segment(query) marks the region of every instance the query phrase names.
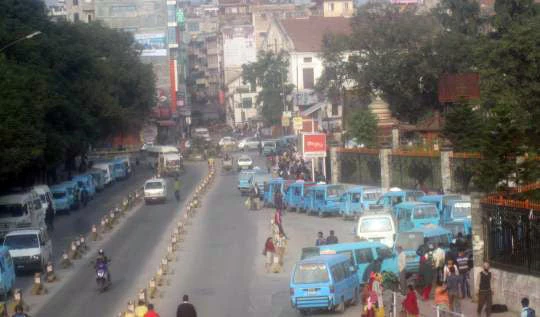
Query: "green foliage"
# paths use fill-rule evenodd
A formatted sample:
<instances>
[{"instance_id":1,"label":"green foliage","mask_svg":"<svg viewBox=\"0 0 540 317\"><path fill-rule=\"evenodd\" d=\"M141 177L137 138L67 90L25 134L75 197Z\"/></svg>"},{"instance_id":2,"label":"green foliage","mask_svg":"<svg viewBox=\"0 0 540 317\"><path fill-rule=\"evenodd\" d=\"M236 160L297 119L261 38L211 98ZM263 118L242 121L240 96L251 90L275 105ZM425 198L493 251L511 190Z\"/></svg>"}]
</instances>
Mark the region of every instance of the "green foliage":
<instances>
[{"instance_id":1,"label":"green foliage","mask_svg":"<svg viewBox=\"0 0 540 317\"><path fill-rule=\"evenodd\" d=\"M453 104L445 117L445 124L443 130L443 136L449 140L454 147L454 151L462 152L480 151L485 135L485 128L484 119L479 110L473 110L471 106L467 104Z\"/></svg>"},{"instance_id":2,"label":"green foliage","mask_svg":"<svg viewBox=\"0 0 540 317\"><path fill-rule=\"evenodd\" d=\"M271 51L266 52L260 51L256 62L250 63L242 66L243 70L242 75L244 83L248 83L253 87L262 87L258 94L256 103L262 107L262 115L268 124L273 125L281 123L281 115L287 106L290 110L290 105L286 101L286 96L292 92L293 85L287 84L288 68L289 65L287 52L281 51L277 54Z\"/></svg>"},{"instance_id":3,"label":"green foliage","mask_svg":"<svg viewBox=\"0 0 540 317\"><path fill-rule=\"evenodd\" d=\"M43 33L33 38L21 41L0 53L0 141L4 146L5 155L0 156L0 181L10 180L11 184L30 179L34 172L52 168L60 163L72 161L76 156L84 154L91 145L119 132L137 132L155 102L155 80L151 66L141 63L134 39L130 34L109 29L97 23L89 24L55 23L48 21L43 3L29 0L8 0L0 2L0 42L2 46L37 30Z\"/></svg>"},{"instance_id":4,"label":"green foliage","mask_svg":"<svg viewBox=\"0 0 540 317\"><path fill-rule=\"evenodd\" d=\"M356 110L349 119L349 123L348 124L349 128L348 133L352 138L356 138L356 142L359 144L363 144L367 147L377 147L377 118L370 110L366 109L362 109L360 110Z\"/></svg>"}]
</instances>

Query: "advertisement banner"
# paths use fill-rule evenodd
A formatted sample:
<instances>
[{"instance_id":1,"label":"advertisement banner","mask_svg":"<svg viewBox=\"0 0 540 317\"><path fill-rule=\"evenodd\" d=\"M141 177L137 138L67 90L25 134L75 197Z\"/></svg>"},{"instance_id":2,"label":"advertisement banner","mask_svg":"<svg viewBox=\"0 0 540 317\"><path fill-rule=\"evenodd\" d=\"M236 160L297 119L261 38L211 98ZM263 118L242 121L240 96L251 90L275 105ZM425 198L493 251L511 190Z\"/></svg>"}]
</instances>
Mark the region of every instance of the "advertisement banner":
<instances>
[{"instance_id":1,"label":"advertisement banner","mask_svg":"<svg viewBox=\"0 0 540 317\"><path fill-rule=\"evenodd\" d=\"M137 43L141 45L142 49L141 56L167 56L167 45L165 33L138 33L134 35L134 36Z\"/></svg>"},{"instance_id":2,"label":"advertisement banner","mask_svg":"<svg viewBox=\"0 0 540 317\"><path fill-rule=\"evenodd\" d=\"M302 135L302 139L301 137L302 144L301 148L303 157L305 158L326 157L326 134L320 133L306 133Z\"/></svg>"},{"instance_id":3,"label":"advertisement banner","mask_svg":"<svg viewBox=\"0 0 540 317\"><path fill-rule=\"evenodd\" d=\"M293 118L293 126L294 130L302 130L303 126L303 118L299 116L297 116Z\"/></svg>"}]
</instances>

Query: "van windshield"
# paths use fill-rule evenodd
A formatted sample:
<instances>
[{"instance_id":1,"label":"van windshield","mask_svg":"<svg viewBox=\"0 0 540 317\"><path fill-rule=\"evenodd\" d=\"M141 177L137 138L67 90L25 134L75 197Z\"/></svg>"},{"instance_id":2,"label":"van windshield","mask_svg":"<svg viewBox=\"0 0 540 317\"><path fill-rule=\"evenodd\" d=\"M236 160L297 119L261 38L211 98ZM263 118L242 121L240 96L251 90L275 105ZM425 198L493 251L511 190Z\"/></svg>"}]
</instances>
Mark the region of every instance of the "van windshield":
<instances>
[{"instance_id":1,"label":"van windshield","mask_svg":"<svg viewBox=\"0 0 540 317\"><path fill-rule=\"evenodd\" d=\"M145 189L161 189L163 186L161 182L148 182L147 184L146 182Z\"/></svg>"},{"instance_id":2,"label":"van windshield","mask_svg":"<svg viewBox=\"0 0 540 317\"><path fill-rule=\"evenodd\" d=\"M405 250L412 250L416 251L420 245L422 245L424 241L424 237L423 233L419 232L403 232L398 234L396 241L396 245L401 247Z\"/></svg>"},{"instance_id":3,"label":"van windshield","mask_svg":"<svg viewBox=\"0 0 540 317\"><path fill-rule=\"evenodd\" d=\"M18 204L6 204L4 205L0 205L0 218L19 217L24 216L22 215L26 213L26 208L22 206L24 205Z\"/></svg>"},{"instance_id":4,"label":"van windshield","mask_svg":"<svg viewBox=\"0 0 540 317\"><path fill-rule=\"evenodd\" d=\"M392 225L390 219L386 217L383 217L379 218L369 218L361 220L360 228L360 232L387 232L392 231Z\"/></svg>"},{"instance_id":5,"label":"van windshield","mask_svg":"<svg viewBox=\"0 0 540 317\"><path fill-rule=\"evenodd\" d=\"M53 192L53 194L52 194L54 199L61 199L65 197L66 195L66 193L64 192Z\"/></svg>"},{"instance_id":6,"label":"van windshield","mask_svg":"<svg viewBox=\"0 0 540 317\"><path fill-rule=\"evenodd\" d=\"M469 203L455 203L454 207L453 208L452 217L455 218L465 218L471 216L471 204Z\"/></svg>"},{"instance_id":7,"label":"van windshield","mask_svg":"<svg viewBox=\"0 0 540 317\"><path fill-rule=\"evenodd\" d=\"M374 201L378 199L379 197L379 193L374 192L372 193L364 193L363 196L363 200L368 201Z\"/></svg>"},{"instance_id":8,"label":"van windshield","mask_svg":"<svg viewBox=\"0 0 540 317\"><path fill-rule=\"evenodd\" d=\"M418 207L414 209L414 219L416 219L437 218L439 216L435 206L427 206L423 207Z\"/></svg>"},{"instance_id":9,"label":"van windshield","mask_svg":"<svg viewBox=\"0 0 540 317\"><path fill-rule=\"evenodd\" d=\"M341 193L342 189L341 187L329 187L328 190L328 194L327 194L329 198L334 198L338 197Z\"/></svg>"},{"instance_id":10,"label":"van windshield","mask_svg":"<svg viewBox=\"0 0 540 317\"><path fill-rule=\"evenodd\" d=\"M300 264L296 269L294 276L294 283L298 284L302 284L323 283L329 281L329 277L326 265L324 264L313 264Z\"/></svg>"},{"instance_id":11,"label":"van windshield","mask_svg":"<svg viewBox=\"0 0 540 317\"><path fill-rule=\"evenodd\" d=\"M37 248L39 247L38 238L36 234L29 234L25 235L15 235L6 237L4 244L6 246L10 249L14 250L18 249Z\"/></svg>"}]
</instances>

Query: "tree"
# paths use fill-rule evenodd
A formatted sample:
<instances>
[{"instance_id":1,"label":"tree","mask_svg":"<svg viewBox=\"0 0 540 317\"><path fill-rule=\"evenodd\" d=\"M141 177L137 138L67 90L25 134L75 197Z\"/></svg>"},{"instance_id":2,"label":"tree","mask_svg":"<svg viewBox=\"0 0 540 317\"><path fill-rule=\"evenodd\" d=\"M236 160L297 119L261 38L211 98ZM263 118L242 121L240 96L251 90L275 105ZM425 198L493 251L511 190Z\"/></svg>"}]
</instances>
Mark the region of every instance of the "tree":
<instances>
[{"instance_id":1,"label":"tree","mask_svg":"<svg viewBox=\"0 0 540 317\"><path fill-rule=\"evenodd\" d=\"M473 110L471 106L467 104L456 104L451 106L451 108L445 117L445 124L443 130L443 136L451 142L454 148L454 151L462 152L471 151L478 151L481 149L482 143L485 137L485 130L484 119L479 110Z\"/></svg>"},{"instance_id":2,"label":"tree","mask_svg":"<svg viewBox=\"0 0 540 317\"><path fill-rule=\"evenodd\" d=\"M39 29L43 34L29 40L22 41L0 53L0 141L4 146L5 155L0 158L0 183L14 185L26 185L33 182L36 175L52 169L63 162L69 167L73 167L74 157L85 154L89 147L119 132L138 131L154 103L155 80L151 66L142 63L139 58L140 53L132 36L128 33L113 30L96 23L89 24L60 22L55 24L49 20L43 3L29 0L5 0L0 3L0 43L9 43Z\"/></svg>"},{"instance_id":3,"label":"tree","mask_svg":"<svg viewBox=\"0 0 540 317\"><path fill-rule=\"evenodd\" d=\"M290 107L286 100L286 96L290 94L294 86L286 83L288 74L289 58L288 53L283 50L276 54L272 51L264 52L259 52L256 62L246 64L242 66L242 75L244 83L249 83L253 89L255 87L260 87L256 102L262 109L261 114L268 124L274 125L280 123L282 113L285 109Z\"/></svg>"},{"instance_id":4,"label":"tree","mask_svg":"<svg viewBox=\"0 0 540 317\"><path fill-rule=\"evenodd\" d=\"M377 147L377 118L370 110L366 109L362 109L360 110L356 110L352 115L349 120L349 128L348 133L352 138L356 138L356 142L359 144L363 144L367 147Z\"/></svg>"}]
</instances>

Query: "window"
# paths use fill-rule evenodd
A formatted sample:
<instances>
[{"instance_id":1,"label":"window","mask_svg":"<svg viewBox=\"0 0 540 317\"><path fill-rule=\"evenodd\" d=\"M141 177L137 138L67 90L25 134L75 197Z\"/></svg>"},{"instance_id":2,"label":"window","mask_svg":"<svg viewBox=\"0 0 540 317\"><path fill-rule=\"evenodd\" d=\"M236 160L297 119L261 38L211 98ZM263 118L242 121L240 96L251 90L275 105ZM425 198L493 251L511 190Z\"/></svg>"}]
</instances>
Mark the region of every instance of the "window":
<instances>
[{"instance_id":1,"label":"window","mask_svg":"<svg viewBox=\"0 0 540 317\"><path fill-rule=\"evenodd\" d=\"M247 98L242 98L242 108L248 109L246 108L252 108L252 98L250 97L245 97Z\"/></svg>"},{"instance_id":2,"label":"window","mask_svg":"<svg viewBox=\"0 0 540 317\"><path fill-rule=\"evenodd\" d=\"M167 8L168 22L174 22L176 21L176 17L175 6L173 5L168 5Z\"/></svg>"},{"instance_id":3,"label":"window","mask_svg":"<svg viewBox=\"0 0 540 317\"><path fill-rule=\"evenodd\" d=\"M337 104L332 104L332 106L331 110L332 116L338 116L339 114L339 105Z\"/></svg>"},{"instance_id":4,"label":"window","mask_svg":"<svg viewBox=\"0 0 540 317\"><path fill-rule=\"evenodd\" d=\"M417 219L436 218L439 216L439 215L435 207L436 206L428 206L424 207L418 207L414 209L414 218Z\"/></svg>"},{"instance_id":5,"label":"window","mask_svg":"<svg viewBox=\"0 0 540 317\"><path fill-rule=\"evenodd\" d=\"M199 30L199 23L197 22L189 22L188 25L188 31L193 32L198 32Z\"/></svg>"},{"instance_id":6,"label":"window","mask_svg":"<svg viewBox=\"0 0 540 317\"><path fill-rule=\"evenodd\" d=\"M73 17L73 21L76 22L80 21L79 20L79 13L74 13Z\"/></svg>"},{"instance_id":7,"label":"window","mask_svg":"<svg viewBox=\"0 0 540 317\"><path fill-rule=\"evenodd\" d=\"M382 260L383 259L391 258L392 256L392 250L386 247L378 247L380 248L376 248L377 258Z\"/></svg>"},{"instance_id":8,"label":"window","mask_svg":"<svg viewBox=\"0 0 540 317\"><path fill-rule=\"evenodd\" d=\"M78 6L78 0L73 0L73 6Z\"/></svg>"},{"instance_id":9,"label":"window","mask_svg":"<svg viewBox=\"0 0 540 317\"><path fill-rule=\"evenodd\" d=\"M317 191L315 194L316 201L317 200L321 200L321 201L325 199L324 194L325 193L321 191Z\"/></svg>"},{"instance_id":10,"label":"window","mask_svg":"<svg viewBox=\"0 0 540 317\"><path fill-rule=\"evenodd\" d=\"M347 2L344 3L344 8L347 9L349 8L349 3Z\"/></svg>"},{"instance_id":11,"label":"window","mask_svg":"<svg viewBox=\"0 0 540 317\"><path fill-rule=\"evenodd\" d=\"M295 187L294 186L293 191L294 196L301 196L302 192L301 194L301 188L297 187Z\"/></svg>"},{"instance_id":12,"label":"window","mask_svg":"<svg viewBox=\"0 0 540 317\"><path fill-rule=\"evenodd\" d=\"M115 17L135 17L137 14L137 9L135 5L115 5L110 7L110 16Z\"/></svg>"},{"instance_id":13,"label":"window","mask_svg":"<svg viewBox=\"0 0 540 317\"><path fill-rule=\"evenodd\" d=\"M168 43L171 44L175 44L177 41L176 31L176 27L168 27Z\"/></svg>"},{"instance_id":14,"label":"window","mask_svg":"<svg viewBox=\"0 0 540 317\"><path fill-rule=\"evenodd\" d=\"M312 62L312 58L310 57L304 57L303 59L304 63L311 63Z\"/></svg>"},{"instance_id":15,"label":"window","mask_svg":"<svg viewBox=\"0 0 540 317\"><path fill-rule=\"evenodd\" d=\"M360 264L369 263L373 261L373 254L371 248L365 248L363 249L356 249L355 251L355 255L357 262L357 264Z\"/></svg>"},{"instance_id":16,"label":"window","mask_svg":"<svg viewBox=\"0 0 540 317\"><path fill-rule=\"evenodd\" d=\"M90 15L88 15L87 18L88 23L92 22L92 16Z\"/></svg>"},{"instance_id":17,"label":"window","mask_svg":"<svg viewBox=\"0 0 540 317\"><path fill-rule=\"evenodd\" d=\"M392 226L390 218L384 217L380 217L382 218L366 218L361 221L360 228L359 232L387 232L392 231Z\"/></svg>"},{"instance_id":18,"label":"window","mask_svg":"<svg viewBox=\"0 0 540 317\"><path fill-rule=\"evenodd\" d=\"M337 264L331 268L333 279L335 283L337 283L341 281L345 278L345 273L343 269L343 265L340 263L341 264Z\"/></svg>"},{"instance_id":19,"label":"window","mask_svg":"<svg viewBox=\"0 0 540 317\"><path fill-rule=\"evenodd\" d=\"M266 37L267 36L267 32L260 32L259 35L261 37Z\"/></svg>"},{"instance_id":20,"label":"window","mask_svg":"<svg viewBox=\"0 0 540 317\"><path fill-rule=\"evenodd\" d=\"M313 89L314 87L314 72L313 68L304 68L303 71L303 88L306 89Z\"/></svg>"},{"instance_id":21,"label":"window","mask_svg":"<svg viewBox=\"0 0 540 317\"><path fill-rule=\"evenodd\" d=\"M334 3L330 3L329 5L330 11L334 11Z\"/></svg>"},{"instance_id":22,"label":"window","mask_svg":"<svg viewBox=\"0 0 540 317\"><path fill-rule=\"evenodd\" d=\"M303 264L299 265L294 274L294 283L299 284L321 283L328 282L329 278L327 269L326 265L322 264Z\"/></svg>"},{"instance_id":23,"label":"window","mask_svg":"<svg viewBox=\"0 0 540 317\"><path fill-rule=\"evenodd\" d=\"M351 202L355 203L359 203L361 198L361 193L353 193L351 197Z\"/></svg>"}]
</instances>

